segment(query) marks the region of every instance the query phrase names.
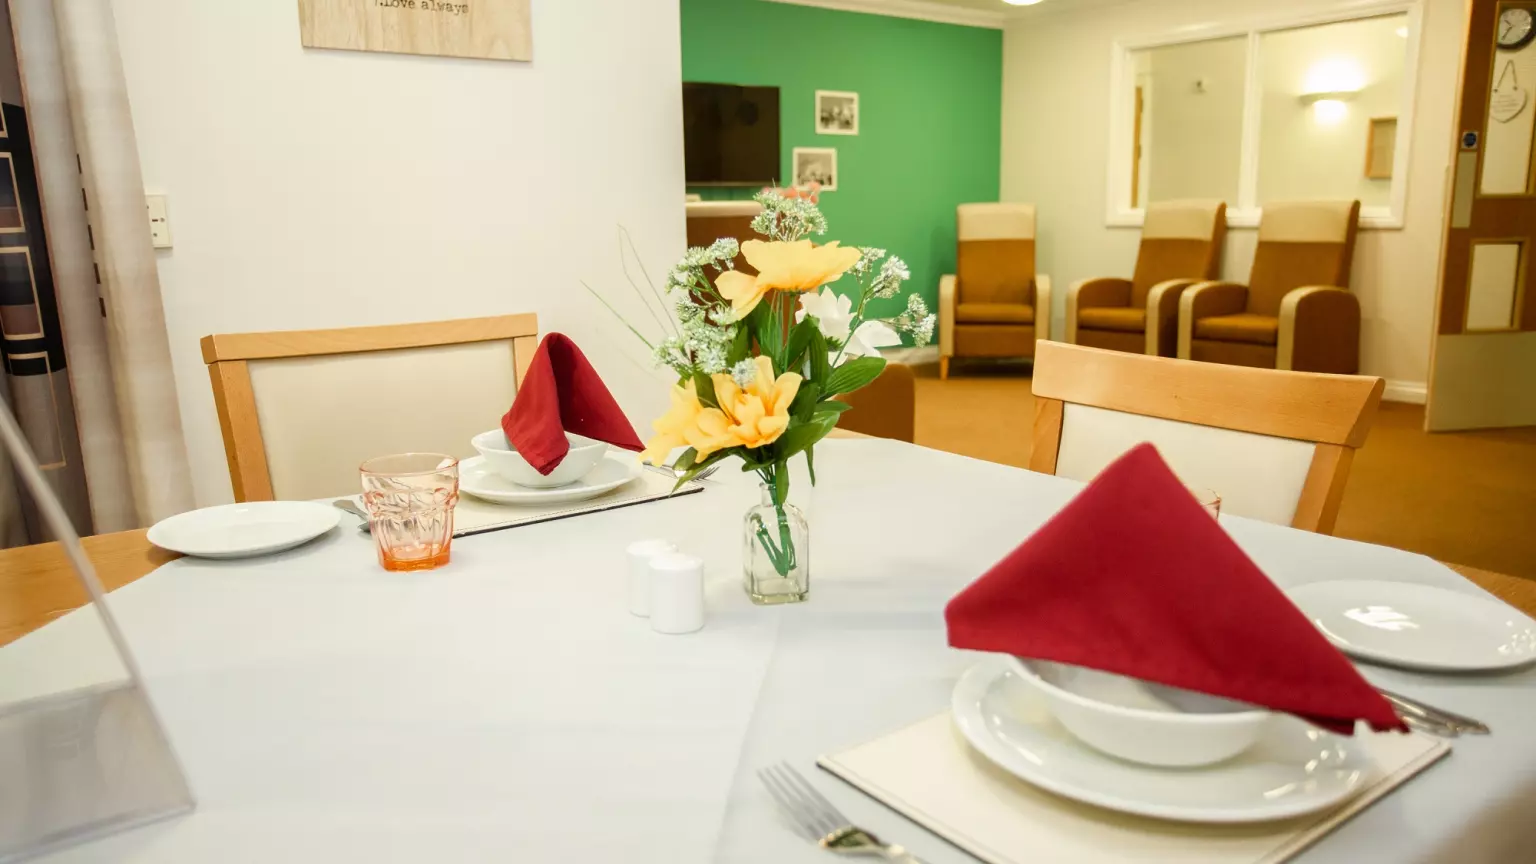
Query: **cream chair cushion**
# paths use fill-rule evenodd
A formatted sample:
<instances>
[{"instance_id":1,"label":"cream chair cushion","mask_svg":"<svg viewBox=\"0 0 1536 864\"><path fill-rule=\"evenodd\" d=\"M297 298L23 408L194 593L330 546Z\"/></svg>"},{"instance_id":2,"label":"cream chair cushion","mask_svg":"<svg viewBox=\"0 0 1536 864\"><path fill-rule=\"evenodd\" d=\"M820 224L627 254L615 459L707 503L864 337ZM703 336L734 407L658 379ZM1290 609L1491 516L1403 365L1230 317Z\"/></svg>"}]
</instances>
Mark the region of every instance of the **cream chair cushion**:
<instances>
[{"instance_id":1,"label":"cream chair cushion","mask_svg":"<svg viewBox=\"0 0 1536 864\"><path fill-rule=\"evenodd\" d=\"M496 427L517 393L512 341L504 340L398 350L249 361L249 369L274 497L280 501L355 494L360 491L358 466L369 457L408 451L441 452L461 458L476 455L469 438Z\"/></svg>"},{"instance_id":2,"label":"cream chair cushion","mask_svg":"<svg viewBox=\"0 0 1536 864\"><path fill-rule=\"evenodd\" d=\"M1313 443L1235 431L1127 413L1067 402L1064 407L1056 475L1084 481L1090 480L1121 455L1141 442L1152 442L1180 478L1188 485L1212 490L1222 498L1222 513L1247 517L1286 526L1292 523L1315 449Z\"/></svg>"}]
</instances>

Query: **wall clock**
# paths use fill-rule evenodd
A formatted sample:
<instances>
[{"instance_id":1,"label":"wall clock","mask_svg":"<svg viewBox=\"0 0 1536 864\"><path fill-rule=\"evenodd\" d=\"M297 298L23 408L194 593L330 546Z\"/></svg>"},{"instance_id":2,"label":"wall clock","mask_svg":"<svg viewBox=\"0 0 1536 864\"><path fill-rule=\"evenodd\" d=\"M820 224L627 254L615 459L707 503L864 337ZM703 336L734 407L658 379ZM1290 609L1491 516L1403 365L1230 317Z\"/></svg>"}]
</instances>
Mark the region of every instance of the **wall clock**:
<instances>
[{"instance_id":1,"label":"wall clock","mask_svg":"<svg viewBox=\"0 0 1536 864\"><path fill-rule=\"evenodd\" d=\"M1508 50L1516 50L1528 44L1536 34L1536 17L1529 8L1510 8L1504 10L1500 15L1497 26L1497 43L1499 47Z\"/></svg>"}]
</instances>

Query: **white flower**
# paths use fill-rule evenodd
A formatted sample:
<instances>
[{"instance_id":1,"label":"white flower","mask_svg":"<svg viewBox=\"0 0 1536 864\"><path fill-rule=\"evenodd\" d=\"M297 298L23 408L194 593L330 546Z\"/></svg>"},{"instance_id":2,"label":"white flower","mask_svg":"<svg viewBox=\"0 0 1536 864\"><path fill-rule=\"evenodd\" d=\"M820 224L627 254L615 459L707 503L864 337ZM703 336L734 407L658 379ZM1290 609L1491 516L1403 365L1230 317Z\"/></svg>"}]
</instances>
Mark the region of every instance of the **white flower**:
<instances>
[{"instance_id":1,"label":"white flower","mask_svg":"<svg viewBox=\"0 0 1536 864\"><path fill-rule=\"evenodd\" d=\"M819 294L808 292L802 295L795 316L796 324L801 323L807 315L815 317L822 335L830 342L839 343L848 338L852 319L852 302L847 296L839 296L831 288L823 288Z\"/></svg>"},{"instance_id":2,"label":"white flower","mask_svg":"<svg viewBox=\"0 0 1536 864\"><path fill-rule=\"evenodd\" d=\"M844 347L843 352L844 359L861 356L880 356L879 348L897 346L901 344L901 339L895 330L882 321L872 320L863 323L854 331Z\"/></svg>"}]
</instances>

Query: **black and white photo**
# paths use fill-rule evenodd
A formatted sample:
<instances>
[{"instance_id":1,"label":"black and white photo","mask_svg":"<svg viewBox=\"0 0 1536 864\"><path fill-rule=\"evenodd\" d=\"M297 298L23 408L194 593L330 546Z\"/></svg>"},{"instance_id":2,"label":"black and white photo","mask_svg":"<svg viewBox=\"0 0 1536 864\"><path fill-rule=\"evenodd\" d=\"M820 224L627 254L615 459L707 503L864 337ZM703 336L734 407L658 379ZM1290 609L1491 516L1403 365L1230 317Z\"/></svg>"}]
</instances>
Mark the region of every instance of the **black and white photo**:
<instances>
[{"instance_id":1,"label":"black and white photo","mask_svg":"<svg viewBox=\"0 0 1536 864\"><path fill-rule=\"evenodd\" d=\"M794 185L803 189L818 183L821 191L835 191L837 187L837 151L833 148L794 148L792 152L792 172Z\"/></svg>"},{"instance_id":2,"label":"black and white photo","mask_svg":"<svg viewBox=\"0 0 1536 864\"><path fill-rule=\"evenodd\" d=\"M857 93L834 91L816 91L816 134L839 135L857 135L859 131L859 97Z\"/></svg>"}]
</instances>

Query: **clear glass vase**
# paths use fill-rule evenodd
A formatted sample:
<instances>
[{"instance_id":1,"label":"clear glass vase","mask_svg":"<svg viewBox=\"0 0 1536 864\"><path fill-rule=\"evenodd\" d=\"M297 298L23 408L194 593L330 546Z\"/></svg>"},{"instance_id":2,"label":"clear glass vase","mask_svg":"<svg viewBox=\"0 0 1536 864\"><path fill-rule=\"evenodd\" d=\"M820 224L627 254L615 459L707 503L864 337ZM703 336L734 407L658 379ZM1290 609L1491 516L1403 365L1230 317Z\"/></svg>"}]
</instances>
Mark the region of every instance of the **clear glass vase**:
<instances>
[{"instance_id":1,"label":"clear glass vase","mask_svg":"<svg viewBox=\"0 0 1536 864\"><path fill-rule=\"evenodd\" d=\"M801 508L787 501L782 505L775 504L772 485L760 483L761 503L746 512L743 529L743 552L744 588L753 602L762 605L802 602L808 599L810 578L810 533L807 518Z\"/></svg>"}]
</instances>

